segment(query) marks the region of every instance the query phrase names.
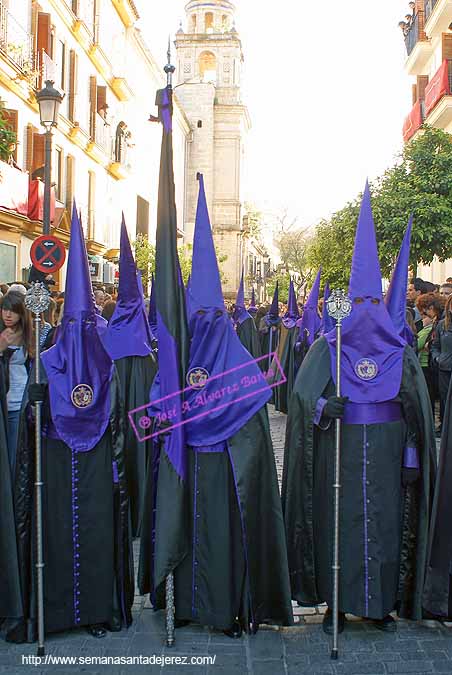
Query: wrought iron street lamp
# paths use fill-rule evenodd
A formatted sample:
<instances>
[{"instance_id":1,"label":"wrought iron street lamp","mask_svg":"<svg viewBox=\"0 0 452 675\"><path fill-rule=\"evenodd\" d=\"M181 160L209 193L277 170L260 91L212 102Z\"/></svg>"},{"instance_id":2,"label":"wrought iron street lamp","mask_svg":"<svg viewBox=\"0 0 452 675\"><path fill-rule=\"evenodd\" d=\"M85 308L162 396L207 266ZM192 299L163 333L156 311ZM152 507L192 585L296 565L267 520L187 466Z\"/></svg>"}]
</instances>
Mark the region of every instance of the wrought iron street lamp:
<instances>
[{"instance_id":1,"label":"wrought iron street lamp","mask_svg":"<svg viewBox=\"0 0 452 675\"><path fill-rule=\"evenodd\" d=\"M44 177L44 198L43 221L43 234L50 234L50 228L51 181L52 159L52 128L57 126L59 109L65 95L63 92L55 88L53 80L46 80L44 88L39 91L36 95L39 107L41 125L45 128L45 154Z\"/></svg>"}]
</instances>

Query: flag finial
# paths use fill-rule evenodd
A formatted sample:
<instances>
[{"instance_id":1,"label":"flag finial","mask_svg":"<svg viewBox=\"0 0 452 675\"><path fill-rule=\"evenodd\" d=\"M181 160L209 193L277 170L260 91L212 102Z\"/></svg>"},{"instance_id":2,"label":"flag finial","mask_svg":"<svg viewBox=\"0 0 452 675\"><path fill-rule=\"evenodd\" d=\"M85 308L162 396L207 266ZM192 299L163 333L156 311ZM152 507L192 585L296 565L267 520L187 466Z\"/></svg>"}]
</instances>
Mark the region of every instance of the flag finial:
<instances>
[{"instance_id":1,"label":"flag finial","mask_svg":"<svg viewBox=\"0 0 452 675\"><path fill-rule=\"evenodd\" d=\"M172 77L176 69L174 65L171 64L171 37L169 35L168 40L167 63L164 68L164 72L166 73L167 77L167 86L172 88Z\"/></svg>"}]
</instances>

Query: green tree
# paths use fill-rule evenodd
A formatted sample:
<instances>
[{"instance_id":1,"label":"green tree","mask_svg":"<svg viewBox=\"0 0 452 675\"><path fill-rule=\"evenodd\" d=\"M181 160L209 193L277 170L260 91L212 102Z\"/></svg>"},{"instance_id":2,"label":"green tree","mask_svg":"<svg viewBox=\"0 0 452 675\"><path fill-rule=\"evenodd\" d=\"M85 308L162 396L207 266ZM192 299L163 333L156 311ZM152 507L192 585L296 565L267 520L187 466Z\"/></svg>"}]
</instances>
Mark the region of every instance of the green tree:
<instances>
[{"instance_id":1,"label":"green tree","mask_svg":"<svg viewBox=\"0 0 452 675\"><path fill-rule=\"evenodd\" d=\"M17 135L12 129L9 122L5 117L4 110L5 106L5 102L0 100L0 159L7 162L14 150L13 147L17 142Z\"/></svg>"},{"instance_id":2,"label":"green tree","mask_svg":"<svg viewBox=\"0 0 452 675\"><path fill-rule=\"evenodd\" d=\"M285 269L276 271L267 282L266 287L267 295L272 298L276 287L276 283L279 282L279 302L287 302L288 298L289 289L289 285L290 279Z\"/></svg>"},{"instance_id":3,"label":"green tree","mask_svg":"<svg viewBox=\"0 0 452 675\"><path fill-rule=\"evenodd\" d=\"M405 146L396 163L371 185L372 204L378 240L380 261L383 275L390 278L411 212L414 217L411 252L411 264L414 271L419 263L430 264L436 255L442 261L452 257L452 136L441 130L425 126L423 134ZM308 259L313 268L323 267L324 275L334 287L346 286L348 282L355 233L361 199L361 195L329 219L321 221L309 246Z\"/></svg>"}]
</instances>

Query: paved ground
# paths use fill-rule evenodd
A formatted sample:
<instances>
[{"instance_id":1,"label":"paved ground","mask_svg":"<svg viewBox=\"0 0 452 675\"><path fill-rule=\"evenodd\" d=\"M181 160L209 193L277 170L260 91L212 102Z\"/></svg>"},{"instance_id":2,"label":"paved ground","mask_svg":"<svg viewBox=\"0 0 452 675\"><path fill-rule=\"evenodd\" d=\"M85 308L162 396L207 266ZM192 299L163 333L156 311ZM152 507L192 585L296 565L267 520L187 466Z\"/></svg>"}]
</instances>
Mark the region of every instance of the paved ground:
<instances>
[{"instance_id":1,"label":"paved ground","mask_svg":"<svg viewBox=\"0 0 452 675\"><path fill-rule=\"evenodd\" d=\"M21 665L23 655L36 655L36 645L9 645L0 639L0 673L11 675L24 672L64 674L97 673L117 675L128 673L158 673L169 675L179 673L249 675L355 675L452 673L452 629L435 622L421 625L400 621L396 635L386 635L375 629L371 623L354 620L349 622L341 640L340 661L330 661L330 645L321 628L323 608L303 609L294 607L297 625L290 629L262 628L257 635L234 642L222 634L191 626L177 631L177 647L171 650L164 647L164 626L162 613L155 614L146 604L144 598L136 596L134 608L135 623L128 631L112 634L101 640L96 640L80 630L48 638L47 655L63 657L150 657L154 655L162 657L216 657L214 665L129 665L56 665L51 667L40 665ZM282 468L285 422L285 416L272 412L271 421L276 460L279 472Z\"/></svg>"}]
</instances>

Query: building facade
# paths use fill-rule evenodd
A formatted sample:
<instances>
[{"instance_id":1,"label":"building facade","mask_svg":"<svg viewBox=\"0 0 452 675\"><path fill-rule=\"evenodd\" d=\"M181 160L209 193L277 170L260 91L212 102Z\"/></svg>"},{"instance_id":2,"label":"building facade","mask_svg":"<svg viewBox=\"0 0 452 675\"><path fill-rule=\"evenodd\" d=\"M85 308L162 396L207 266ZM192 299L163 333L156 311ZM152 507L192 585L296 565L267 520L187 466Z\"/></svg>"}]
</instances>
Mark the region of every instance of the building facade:
<instances>
[{"instance_id":1,"label":"building facade","mask_svg":"<svg viewBox=\"0 0 452 675\"><path fill-rule=\"evenodd\" d=\"M44 137L35 94L49 78L65 93L53 139L54 215L51 230L67 244L71 205L74 198L80 211L90 256L93 283L113 283L118 252L121 212L124 212L131 239L140 233L153 237L155 233L161 134L159 126L148 123L149 113L155 113L155 91L165 85L164 77L136 25L139 16L133 0L0 0L0 95L3 118L17 134L17 145L0 165L0 281L25 280L30 262L29 252L33 240L42 233L42 169L44 162ZM187 118L176 101L174 132L175 163L179 225L182 235L185 228L185 192L187 147L192 133ZM61 288L65 277L64 268L58 280Z\"/></svg>"},{"instance_id":2,"label":"building facade","mask_svg":"<svg viewBox=\"0 0 452 675\"><path fill-rule=\"evenodd\" d=\"M413 107L405 121L403 132L405 142L408 142L418 134L423 122L452 134L452 3L448 0L416 0L411 17L400 23L404 36L407 52L406 71L414 80L412 87ZM452 276L452 260L441 262L435 260L430 266L418 266L418 275L426 280L440 285L447 278Z\"/></svg>"},{"instance_id":3,"label":"building facade","mask_svg":"<svg viewBox=\"0 0 452 675\"><path fill-rule=\"evenodd\" d=\"M246 152L246 137L251 125L249 113L242 97L242 80L244 57L241 39L235 26L235 5L228 0L190 0L185 8L186 16L185 29L181 26L176 36L177 68L175 94L190 122L192 136L187 165L186 227L188 240L193 236L197 199L197 184L195 179L197 172L204 173L207 197L217 251L227 258L222 267L224 277L223 290L226 298L233 299L239 284L242 268L245 269L248 295L252 282L252 275L247 273L251 266L256 271L257 263L264 265L265 254L260 243L248 236L243 199L244 167Z\"/></svg>"}]
</instances>

